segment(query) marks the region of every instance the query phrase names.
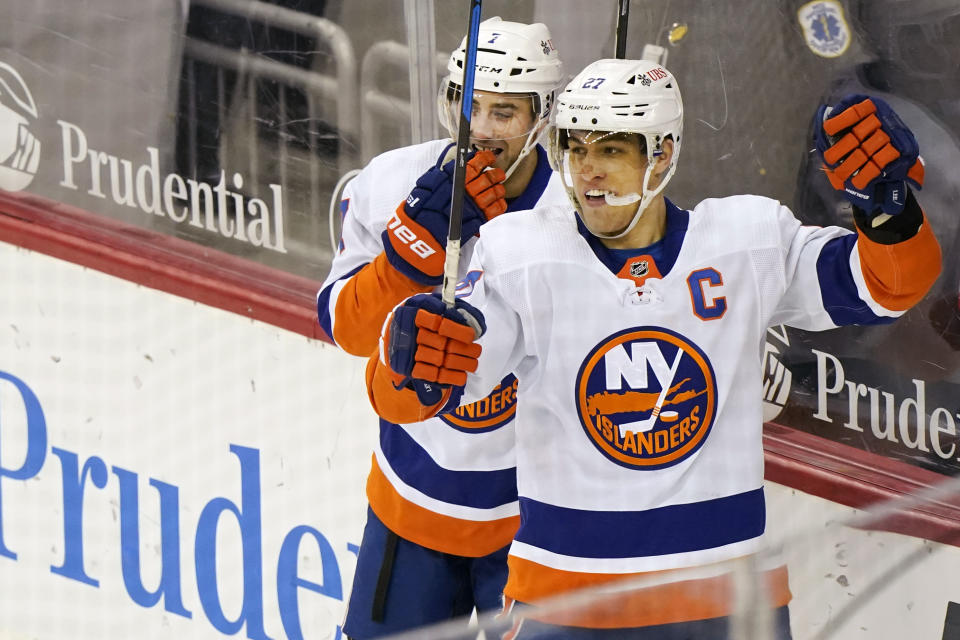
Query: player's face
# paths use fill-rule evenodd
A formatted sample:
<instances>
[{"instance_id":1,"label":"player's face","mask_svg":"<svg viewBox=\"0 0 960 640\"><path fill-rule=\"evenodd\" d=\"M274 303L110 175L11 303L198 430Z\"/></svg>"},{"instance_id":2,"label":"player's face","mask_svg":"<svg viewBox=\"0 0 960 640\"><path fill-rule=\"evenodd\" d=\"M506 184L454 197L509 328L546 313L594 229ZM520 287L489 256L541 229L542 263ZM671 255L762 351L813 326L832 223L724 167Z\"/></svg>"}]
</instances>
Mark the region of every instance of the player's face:
<instances>
[{"instance_id":1,"label":"player's face","mask_svg":"<svg viewBox=\"0 0 960 640\"><path fill-rule=\"evenodd\" d=\"M530 132L536 124L533 114L533 100L530 96L513 94L501 94L475 90L473 98L473 108L471 118L471 144L478 149L491 149L498 156L494 166L506 170L516 161L525 145Z\"/></svg>"},{"instance_id":2,"label":"player's face","mask_svg":"<svg viewBox=\"0 0 960 640\"><path fill-rule=\"evenodd\" d=\"M612 134L605 132L569 131L565 164L582 214L588 227L596 233L615 234L628 226L637 210L637 202L618 206L608 204L606 196L623 197L643 193L643 179L647 164L647 158L639 136L635 134Z\"/></svg>"}]
</instances>

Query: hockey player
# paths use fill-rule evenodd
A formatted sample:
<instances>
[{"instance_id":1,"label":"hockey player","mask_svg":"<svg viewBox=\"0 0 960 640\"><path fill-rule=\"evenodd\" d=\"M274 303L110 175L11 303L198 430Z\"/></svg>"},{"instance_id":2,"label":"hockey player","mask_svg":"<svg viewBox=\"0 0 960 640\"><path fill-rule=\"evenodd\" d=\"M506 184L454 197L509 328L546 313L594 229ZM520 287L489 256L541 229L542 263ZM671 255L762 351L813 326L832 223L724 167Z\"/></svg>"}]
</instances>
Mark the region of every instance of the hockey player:
<instances>
[{"instance_id":1,"label":"hockey player","mask_svg":"<svg viewBox=\"0 0 960 640\"><path fill-rule=\"evenodd\" d=\"M708 200L684 211L662 194L676 168L682 141L683 108L675 77L660 65L644 61L600 60L583 70L558 98L552 152L571 203L501 217L484 227L454 309L447 309L434 295L415 295L394 310L367 371L368 389L374 408L387 419L440 414L476 397L510 371L523 381L523 402L517 406L517 463L521 524L509 552L508 598L524 603L625 578L658 580L657 586L622 595L593 612L523 623L517 638L728 638L734 591L723 562L757 554L765 527L760 355L767 326L783 323L817 331L849 323L889 323L925 295L940 271L940 249L910 188L922 185L922 166L912 134L884 102L857 96L821 110L817 143L831 180L855 204L858 231L804 226L779 202L752 195ZM790 638L786 567L770 566L760 572L778 638Z\"/></svg>"},{"instance_id":2,"label":"hockey player","mask_svg":"<svg viewBox=\"0 0 960 640\"><path fill-rule=\"evenodd\" d=\"M513 420L517 389L517 379L506 372L482 401L440 419L397 425L382 421L367 486L369 508L344 630L349 637L363 640L469 614L499 608L506 579L506 549L519 523L513 448ZM345 216L340 251L318 296L319 321L338 346L353 354L366 357L375 351L383 323L390 310L410 294L432 291L441 283L451 194L452 161L444 164L450 140L437 140L384 153L376 158L347 186L342 200ZM552 170L545 150L538 143L548 124L556 94L565 79L547 27L540 23L527 25L490 18L480 25L471 124L471 141L478 151L469 164L463 231L462 276L482 223L506 210L526 210L543 203L566 202L563 186ZM439 99L442 122L455 137L465 56L465 41L451 56Z\"/></svg>"}]
</instances>

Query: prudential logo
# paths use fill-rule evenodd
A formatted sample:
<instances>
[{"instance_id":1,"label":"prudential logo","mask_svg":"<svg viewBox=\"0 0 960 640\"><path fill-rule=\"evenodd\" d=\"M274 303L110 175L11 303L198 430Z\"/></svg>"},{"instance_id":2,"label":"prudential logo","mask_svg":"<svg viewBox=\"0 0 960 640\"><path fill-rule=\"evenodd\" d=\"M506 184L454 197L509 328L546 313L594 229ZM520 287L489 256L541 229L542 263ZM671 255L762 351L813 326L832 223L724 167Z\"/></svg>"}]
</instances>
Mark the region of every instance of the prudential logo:
<instances>
[{"instance_id":1,"label":"prudential logo","mask_svg":"<svg viewBox=\"0 0 960 640\"><path fill-rule=\"evenodd\" d=\"M0 62L0 190L19 191L27 187L31 182L36 173L40 156L40 143L30 130L38 117L38 112L32 95L20 74L8 64Z\"/></svg>"}]
</instances>

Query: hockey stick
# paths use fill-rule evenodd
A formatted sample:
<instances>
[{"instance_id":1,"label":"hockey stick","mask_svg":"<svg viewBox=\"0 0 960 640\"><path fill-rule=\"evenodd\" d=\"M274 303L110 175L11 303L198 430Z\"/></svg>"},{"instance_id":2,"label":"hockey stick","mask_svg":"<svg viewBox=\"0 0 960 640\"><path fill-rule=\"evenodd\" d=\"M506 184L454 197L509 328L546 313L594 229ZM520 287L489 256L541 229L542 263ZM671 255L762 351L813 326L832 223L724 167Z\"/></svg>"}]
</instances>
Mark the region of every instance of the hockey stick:
<instances>
[{"instance_id":1,"label":"hockey stick","mask_svg":"<svg viewBox=\"0 0 960 640\"><path fill-rule=\"evenodd\" d=\"M470 0L469 25L466 40L466 53L464 65L464 78L461 96L461 110L456 147L456 158L453 180L453 191L451 204L442 289L442 299L448 308L453 308L455 300L455 288L458 276L461 242L463 201L465 194L466 163L470 145L470 127L477 48L477 44L481 11L481 0Z\"/></svg>"},{"instance_id":2,"label":"hockey stick","mask_svg":"<svg viewBox=\"0 0 960 640\"><path fill-rule=\"evenodd\" d=\"M618 11L616 24L615 45L615 59L625 59L626 55L626 40L629 12L630 0L618 0Z\"/></svg>"},{"instance_id":3,"label":"hockey stick","mask_svg":"<svg viewBox=\"0 0 960 640\"><path fill-rule=\"evenodd\" d=\"M646 419L619 425L621 437L624 437L627 431L632 431L635 433L646 432L652 429L658 418L670 387L676 375L683 353L683 349L678 349L666 383L662 384L662 388L655 405L651 413Z\"/></svg>"}]
</instances>

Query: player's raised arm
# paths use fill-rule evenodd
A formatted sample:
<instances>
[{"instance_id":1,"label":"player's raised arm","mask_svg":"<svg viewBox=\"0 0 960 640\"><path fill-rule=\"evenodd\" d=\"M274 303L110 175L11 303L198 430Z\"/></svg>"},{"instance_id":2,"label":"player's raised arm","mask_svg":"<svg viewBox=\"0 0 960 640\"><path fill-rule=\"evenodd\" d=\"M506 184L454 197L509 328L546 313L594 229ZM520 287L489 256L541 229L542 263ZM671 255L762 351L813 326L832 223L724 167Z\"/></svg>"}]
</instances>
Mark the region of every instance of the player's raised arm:
<instances>
[{"instance_id":1,"label":"player's raised arm","mask_svg":"<svg viewBox=\"0 0 960 640\"><path fill-rule=\"evenodd\" d=\"M942 269L939 245L912 191L923 187L924 168L918 145L912 132L887 103L880 99L854 94L845 98L832 108L822 107L816 116L823 122L817 129L817 147L824 161L825 170L832 185L843 192L852 205L859 234L857 243L860 265L865 285L874 301L893 311L904 311L919 301L931 287Z\"/></svg>"},{"instance_id":2,"label":"player's raised arm","mask_svg":"<svg viewBox=\"0 0 960 640\"><path fill-rule=\"evenodd\" d=\"M823 324L801 322L797 325L820 329L832 325L888 323L921 300L933 284L941 271L941 254L939 245L912 190L923 187L924 167L914 135L884 100L862 95L851 95L832 106L821 106L815 117L816 147L830 183L851 201L857 234L844 233L834 228L818 229L782 223L787 264L788 298L817 294L827 315ZM775 321L796 322L796 317L776 317Z\"/></svg>"}]
</instances>

